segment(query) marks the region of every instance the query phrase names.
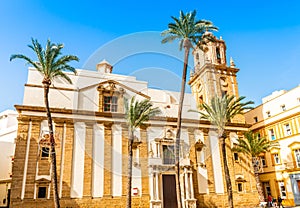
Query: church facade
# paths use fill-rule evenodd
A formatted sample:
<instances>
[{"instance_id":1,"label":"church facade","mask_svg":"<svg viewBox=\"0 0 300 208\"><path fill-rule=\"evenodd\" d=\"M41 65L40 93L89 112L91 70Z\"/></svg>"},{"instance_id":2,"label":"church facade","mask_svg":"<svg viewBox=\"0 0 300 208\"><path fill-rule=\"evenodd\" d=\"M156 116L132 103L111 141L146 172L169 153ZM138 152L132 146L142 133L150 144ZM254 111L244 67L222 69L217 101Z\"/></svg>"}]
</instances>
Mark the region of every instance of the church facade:
<instances>
[{"instance_id":1,"label":"church facade","mask_svg":"<svg viewBox=\"0 0 300 208\"><path fill-rule=\"evenodd\" d=\"M124 116L124 105L133 95L138 99L149 99L162 110L162 114L154 118L135 132L132 191L133 207L169 208L176 207L176 199L174 150L179 92L175 92L148 88L147 82L136 80L135 77L113 74L111 65L105 60L96 65L97 71L79 70L77 75L68 74L74 84L68 84L59 79L55 80L50 90L49 98L55 130L59 195L62 207L125 207L126 203L127 166L128 154L127 144L128 130ZM199 119L198 114L188 111L196 108L202 102L206 102L215 94L220 96L227 94L238 96L236 76L238 70L231 59L229 67L226 62L226 46L224 41L216 38L216 41L208 44L203 52L196 48L193 52L195 66L188 82L193 93L185 95L181 135L180 170L181 197L185 207L228 207L221 151L217 135L209 122ZM18 112L18 129L13 167L11 191L11 207L51 207L53 203L52 195L50 159L47 122L43 100L42 76L34 69L30 67L25 87L23 105L15 105ZM228 125L227 154L233 190L235 207L252 207L258 204L258 197L250 160L244 156L231 152L231 148L236 140L248 129L243 116L238 116Z\"/></svg>"}]
</instances>

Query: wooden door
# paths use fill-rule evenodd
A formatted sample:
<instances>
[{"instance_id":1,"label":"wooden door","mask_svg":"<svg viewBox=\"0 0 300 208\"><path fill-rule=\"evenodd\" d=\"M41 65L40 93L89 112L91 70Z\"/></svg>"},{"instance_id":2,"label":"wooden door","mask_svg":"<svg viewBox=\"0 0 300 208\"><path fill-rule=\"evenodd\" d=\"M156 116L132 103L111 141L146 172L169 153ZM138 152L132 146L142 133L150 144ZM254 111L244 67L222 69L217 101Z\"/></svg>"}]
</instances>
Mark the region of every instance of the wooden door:
<instances>
[{"instance_id":1,"label":"wooden door","mask_svg":"<svg viewBox=\"0 0 300 208\"><path fill-rule=\"evenodd\" d=\"M175 175L162 175L163 183L163 200L164 208L177 208L178 205L177 204L176 185Z\"/></svg>"}]
</instances>

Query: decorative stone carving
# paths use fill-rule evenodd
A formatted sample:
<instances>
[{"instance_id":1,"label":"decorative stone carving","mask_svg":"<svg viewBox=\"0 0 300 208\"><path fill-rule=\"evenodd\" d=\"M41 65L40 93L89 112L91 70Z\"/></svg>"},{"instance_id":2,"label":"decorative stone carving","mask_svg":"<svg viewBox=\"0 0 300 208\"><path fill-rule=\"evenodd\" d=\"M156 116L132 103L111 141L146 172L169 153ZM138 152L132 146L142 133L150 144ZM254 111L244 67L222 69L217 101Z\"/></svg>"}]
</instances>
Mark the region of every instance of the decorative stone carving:
<instances>
[{"instance_id":1,"label":"decorative stone carving","mask_svg":"<svg viewBox=\"0 0 300 208\"><path fill-rule=\"evenodd\" d=\"M142 143L138 137L134 136L132 147L133 149L137 149L140 144Z\"/></svg>"}]
</instances>

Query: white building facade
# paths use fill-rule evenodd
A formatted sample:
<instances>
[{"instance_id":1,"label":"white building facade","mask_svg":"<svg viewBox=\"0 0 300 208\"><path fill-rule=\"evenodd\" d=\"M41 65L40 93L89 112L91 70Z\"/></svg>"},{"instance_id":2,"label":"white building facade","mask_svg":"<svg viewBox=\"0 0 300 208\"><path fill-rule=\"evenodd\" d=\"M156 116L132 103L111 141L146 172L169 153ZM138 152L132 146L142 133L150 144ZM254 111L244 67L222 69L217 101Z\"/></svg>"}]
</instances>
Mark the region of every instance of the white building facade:
<instances>
[{"instance_id":1,"label":"white building facade","mask_svg":"<svg viewBox=\"0 0 300 208\"><path fill-rule=\"evenodd\" d=\"M11 188L12 174L12 165L14 157L15 145L15 139L17 136L17 112L11 110L7 110L0 113L0 207L8 207L9 205L10 192Z\"/></svg>"}]
</instances>

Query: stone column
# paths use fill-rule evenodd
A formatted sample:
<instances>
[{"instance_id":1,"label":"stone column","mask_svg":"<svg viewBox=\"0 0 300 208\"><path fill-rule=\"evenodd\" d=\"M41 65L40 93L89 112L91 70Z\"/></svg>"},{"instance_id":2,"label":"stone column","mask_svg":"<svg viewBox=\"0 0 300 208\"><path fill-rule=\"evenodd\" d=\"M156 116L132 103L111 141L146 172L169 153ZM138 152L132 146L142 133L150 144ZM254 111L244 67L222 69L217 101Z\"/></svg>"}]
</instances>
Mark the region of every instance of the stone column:
<instances>
[{"instance_id":1,"label":"stone column","mask_svg":"<svg viewBox=\"0 0 300 208\"><path fill-rule=\"evenodd\" d=\"M141 143L139 147L139 152L140 156L139 156L141 171L141 175L142 195L146 195L149 197L149 179L148 160L148 146L147 131L147 127L145 126L143 126L140 130Z\"/></svg>"},{"instance_id":2,"label":"stone column","mask_svg":"<svg viewBox=\"0 0 300 208\"><path fill-rule=\"evenodd\" d=\"M74 133L74 125L71 121L67 121L69 122L66 122L66 135L64 143L64 157L63 162L64 160L63 171L62 193L62 197L66 197L66 198L70 197L71 187L71 183L72 171L71 173L72 168L73 152L72 154L73 149Z\"/></svg>"},{"instance_id":3,"label":"stone column","mask_svg":"<svg viewBox=\"0 0 300 208\"><path fill-rule=\"evenodd\" d=\"M150 198L151 202L153 200L155 200L154 191L154 173L151 173L149 177L150 183Z\"/></svg>"},{"instance_id":4,"label":"stone column","mask_svg":"<svg viewBox=\"0 0 300 208\"><path fill-rule=\"evenodd\" d=\"M128 126L126 125L122 125L122 195L125 196L126 196L128 192L127 190L128 172L128 136L129 138L128 130Z\"/></svg>"},{"instance_id":5,"label":"stone column","mask_svg":"<svg viewBox=\"0 0 300 208\"><path fill-rule=\"evenodd\" d=\"M191 197L189 198L194 199L195 198L194 195L193 178L192 179L193 173L193 172L190 172L189 175L190 182L189 180L190 184L190 192L191 190L190 194L191 192Z\"/></svg>"},{"instance_id":6,"label":"stone column","mask_svg":"<svg viewBox=\"0 0 300 208\"><path fill-rule=\"evenodd\" d=\"M114 123L110 122L105 122L104 125L104 189L103 196L106 197L111 197L112 195L112 124Z\"/></svg>"},{"instance_id":7,"label":"stone column","mask_svg":"<svg viewBox=\"0 0 300 208\"><path fill-rule=\"evenodd\" d=\"M59 121L54 120L55 126L54 135L56 146L55 145L56 157L57 167L57 171L58 185L57 183L59 197L61 198L62 196L62 188L63 178L64 152L64 146L65 138L66 134L65 123L59 120Z\"/></svg>"},{"instance_id":8,"label":"stone column","mask_svg":"<svg viewBox=\"0 0 300 208\"><path fill-rule=\"evenodd\" d=\"M102 197L103 195L103 189L104 185L103 184L104 170L103 166L104 162L104 128L103 124L94 124L93 127L93 151L93 156L92 167L93 165L92 172L92 197Z\"/></svg>"},{"instance_id":9,"label":"stone column","mask_svg":"<svg viewBox=\"0 0 300 208\"><path fill-rule=\"evenodd\" d=\"M84 163L84 173L83 192L83 196L91 196L92 182L92 159L93 161L92 154L92 150L93 132L93 124L87 124L86 128L86 132L85 136L86 136L85 142Z\"/></svg>"},{"instance_id":10,"label":"stone column","mask_svg":"<svg viewBox=\"0 0 300 208\"><path fill-rule=\"evenodd\" d=\"M12 202L18 199L23 199L25 194L27 170L30 144L31 132L32 126L32 122L28 119L19 119L18 122L18 130L17 134L15 152L13 166L13 179L11 187L12 190L11 195Z\"/></svg>"},{"instance_id":11,"label":"stone column","mask_svg":"<svg viewBox=\"0 0 300 208\"><path fill-rule=\"evenodd\" d=\"M222 163L221 156L222 158L221 151L219 143L219 139L218 136L216 132L210 132L209 137L210 141L210 145L212 161L212 167L214 182L214 187L215 193L222 194L224 193L224 189L223 174Z\"/></svg>"},{"instance_id":12,"label":"stone column","mask_svg":"<svg viewBox=\"0 0 300 208\"><path fill-rule=\"evenodd\" d=\"M188 175L189 174L186 167L184 167L184 176L185 182L184 180L185 186L185 199L190 199L190 193L189 186L190 188L189 184Z\"/></svg>"},{"instance_id":13,"label":"stone column","mask_svg":"<svg viewBox=\"0 0 300 208\"><path fill-rule=\"evenodd\" d=\"M155 174L155 200L160 200L159 193L159 176L158 172L153 173Z\"/></svg>"},{"instance_id":14,"label":"stone column","mask_svg":"<svg viewBox=\"0 0 300 208\"><path fill-rule=\"evenodd\" d=\"M122 187L120 187L120 184L122 184L122 175L121 177L122 171L122 162L123 164L122 155L122 130L121 125L117 124L114 124L112 127L112 195L115 196L121 196L122 194Z\"/></svg>"},{"instance_id":15,"label":"stone column","mask_svg":"<svg viewBox=\"0 0 300 208\"><path fill-rule=\"evenodd\" d=\"M73 151L72 170L71 191L71 197L76 198L81 198L83 195L84 174L85 151L86 124L83 122L76 122L74 125L74 134Z\"/></svg>"},{"instance_id":16,"label":"stone column","mask_svg":"<svg viewBox=\"0 0 300 208\"><path fill-rule=\"evenodd\" d=\"M28 158L27 162L28 162L27 168L26 181L26 187L24 195L24 199L33 199L34 197L35 182L36 170L37 161L38 149L38 142L40 135L40 126L41 120L39 119L33 120L32 118L32 122L31 133L27 135L29 135L28 139L30 140L29 147L29 151L27 148L26 151L28 151L26 154L28 153Z\"/></svg>"}]
</instances>

